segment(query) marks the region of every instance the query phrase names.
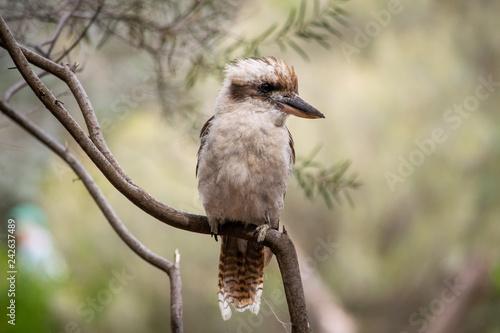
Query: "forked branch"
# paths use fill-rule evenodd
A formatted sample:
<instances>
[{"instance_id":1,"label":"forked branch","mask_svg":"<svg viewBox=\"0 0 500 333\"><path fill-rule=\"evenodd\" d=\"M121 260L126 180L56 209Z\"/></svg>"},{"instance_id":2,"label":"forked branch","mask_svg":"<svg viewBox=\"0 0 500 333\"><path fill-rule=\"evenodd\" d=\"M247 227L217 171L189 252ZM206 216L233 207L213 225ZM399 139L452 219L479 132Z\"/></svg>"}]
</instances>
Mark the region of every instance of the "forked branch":
<instances>
[{"instance_id":1,"label":"forked branch","mask_svg":"<svg viewBox=\"0 0 500 333\"><path fill-rule=\"evenodd\" d=\"M68 150L30 120L2 101L0 101L0 110L6 115L64 160L78 176L114 230L130 249L147 262L167 273L170 279L171 287L171 320L172 332L182 332L182 311L181 282L179 272L179 255L177 250L175 256L175 264L151 251L136 238L132 234L121 221L105 197L103 193L94 181L92 177L82 164Z\"/></svg>"},{"instance_id":2,"label":"forked branch","mask_svg":"<svg viewBox=\"0 0 500 333\"><path fill-rule=\"evenodd\" d=\"M109 181L116 188L134 204L150 215L173 227L204 234L210 234L210 228L206 217L178 211L154 198L147 192L133 183L116 161L105 142L96 116L86 92L74 72L76 65L60 65L21 46L16 42L4 20L0 17L0 46L7 49L17 68L35 95L65 128ZM0 110L57 154L76 172L114 229L128 246L143 259L168 273L171 281L171 303L172 319L171 326L173 332L182 332L182 301L180 293L181 284L177 256L174 264L150 251L127 230L81 163L61 145L28 119L8 105L5 101L0 101ZM310 332L297 256L294 246L287 233L269 229L262 245L268 246L276 256L281 272L292 325L292 332ZM64 107L63 103L57 99L30 68L30 63L56 76L66 83L77 101L86 122L89 133L88 136L81 127ZM244 226L239 224L226 224L220 231L220 235L227 235L250 240L254 238L255 225Z\"/></svg>"}]
</instances>

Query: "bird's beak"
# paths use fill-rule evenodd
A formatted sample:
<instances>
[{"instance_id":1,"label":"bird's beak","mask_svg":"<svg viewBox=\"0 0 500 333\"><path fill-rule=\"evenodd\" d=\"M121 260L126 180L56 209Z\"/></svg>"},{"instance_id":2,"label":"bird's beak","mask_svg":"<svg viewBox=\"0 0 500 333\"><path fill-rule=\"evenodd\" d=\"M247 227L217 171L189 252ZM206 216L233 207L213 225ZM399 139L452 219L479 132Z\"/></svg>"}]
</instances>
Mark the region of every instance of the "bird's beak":
<instances>
[{"instance_id":1,"label":"bird's beak","mask_svg":"<svg viewBox=\"0 0 500 333\"><path fill-rule=\"evenodd\" d=\"M322 118L326 117L318 110L309 104L301 98L296 94L292 96L280 96L275 98L278 103L283 107L283 112L294 115L298 117L313 119Z\"/></svg>"}]
</instances>

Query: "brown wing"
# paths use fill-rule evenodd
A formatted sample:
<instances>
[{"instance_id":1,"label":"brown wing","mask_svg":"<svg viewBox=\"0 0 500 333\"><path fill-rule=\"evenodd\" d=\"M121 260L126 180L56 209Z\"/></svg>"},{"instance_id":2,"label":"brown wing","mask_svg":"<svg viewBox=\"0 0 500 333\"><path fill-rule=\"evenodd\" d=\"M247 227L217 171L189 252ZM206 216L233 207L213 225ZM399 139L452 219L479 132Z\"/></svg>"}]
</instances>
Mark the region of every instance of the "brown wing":
<instances>
[{"instance_id":1,"label":"brown wing","mask_svg":"<svg viewBox=\"0 0 500 333\"><path fill-rule=\"evenodd\" d=\"M201 130L200 135L200 147L197 154L198 158L198 159L196 167L196 177L198 173L199 160L199 156L202 149L205 143L204 137L205 139L205 137L209 132L211 124L212 119L213 121L214 116L208 119L208 120L204 125Z\"/></svg>"},{"instance_id":2,"label":"brown wing","mask_svg":"<svg viewBox=\"0 0 500 333\"><path fill-rule=\"evenodd\" d=\"M289 136L289 144L291 151L291 160L292 164L295 164L295 157L294 142L292 136L290 132L287 127L287 129Z\"/></svg>"}]
</instances>

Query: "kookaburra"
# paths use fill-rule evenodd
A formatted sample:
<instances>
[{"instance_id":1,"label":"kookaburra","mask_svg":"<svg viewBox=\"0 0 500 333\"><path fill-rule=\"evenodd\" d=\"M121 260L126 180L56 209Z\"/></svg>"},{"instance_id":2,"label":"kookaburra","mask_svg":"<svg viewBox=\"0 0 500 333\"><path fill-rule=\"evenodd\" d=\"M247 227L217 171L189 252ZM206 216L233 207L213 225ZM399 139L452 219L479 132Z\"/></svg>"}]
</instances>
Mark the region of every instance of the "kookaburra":
<instances>
[{"instance_id":1,"label":"kookaburra","mask_svg":"<svg viewBox=\"0 0 500 333\"><path fill-rule=\"evenodd\" d=\"M213 234L217 235L219 226L225 223L240 222L257 225L264 234L267 227L278 229L280 215L284 205L284 198L295 157L292 137L284 123L290 114L304 118L324 118L323 114L298 96L298 81L293 68L288 66L281 60L272 57L239 59L227 65L223 85L216 100L215 113L202 128L200 136L201 144L198 154L197 174L199 179L198 188ZM263 285L263 269L273 255L268 248L255 245L264 238L251 241L223 236L221 242L218 284L218 300L223 320L231 318L230 302L239 312L249 309L258 314Z\"/></svg>"}]
</instances>

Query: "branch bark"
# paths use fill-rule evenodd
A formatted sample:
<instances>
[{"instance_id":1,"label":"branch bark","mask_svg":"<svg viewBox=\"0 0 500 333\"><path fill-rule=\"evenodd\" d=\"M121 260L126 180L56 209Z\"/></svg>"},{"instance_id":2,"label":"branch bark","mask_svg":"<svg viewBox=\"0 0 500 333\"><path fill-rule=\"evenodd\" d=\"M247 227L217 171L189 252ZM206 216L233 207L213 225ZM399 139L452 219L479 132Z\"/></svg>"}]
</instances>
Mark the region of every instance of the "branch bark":
<instances>
[{"instance_id":1,"label":"branch bark","mask_svg":"<svg viewBox=\"0 0 500 333\"><path fill-rule=\"evenodd\" d=\"M283 225L283 233L270 228L267 232L263 245L268 246L276 257L282 277L293 333L306 333L311 332L307 311L301 276L299 268L298 258L295 247ZM219 234L242 238L250 240L255 238L256 225L247 225L235 223L226 223L219 226Z\"/></svg>"},{"instance_id":2,"label":"branch bark","mask_svg":"<svg viewBox=\"0 0 500 333\"><path fill-rule=\"evenodd\" d=\"M0 22L0 35L3 41L0 45L8 50L18 69L34 93L44 105L65 128L112 185L133 203L150 215L174 227L195 232L209 234L210 230L206 217L180 212L154 198L141 188L134 184L120 167L107 147L101 146L105 143L96 117L88 97L76 76L69 65L59 65L21 46L13 39L8 43L4 36L11 34L2 18ZM88 136L60 102L35 74L29 66L28 61L34 65L56 76L67 84L82 110L83 115L90 127L89 132L93 132L102 138L93 140ZM108 158L102 151L108 151Z\"/></svg>"},{"instance_id":3,"label":"branch bark","mask_svg":"<svg viewBox=\"0 0 500 333\"><path fill-rule=\"evenodd\" d=\"M6 115L32 135L65 161L77 175L84 185L114 230L130 249L150 264L164 271L170 277L171 291L171 314L172 332L182 333L182 309L181 284L179 270L179 255L176 251L175 260L175 264L158 255L150 250L134 237L122 222L112 208L102 192L86 169L69 151L30 120L16 111L3 101L0 101L0 110Z\"/></svg>"},{"instance_id":4,"label":"branch bark","mask_svg":"<svg viewBox=\"0 0 500 333\"><path fill-rule=\"evenodd\" d=\"M197 233L210 234L210 228L206 217L178 211L154 198L147 192L133 183L120 166L108 148L89 98L74 72L77 65L60 65L21 46L16 42L4 20L0 16L0 46L7 49L17 68L34 93L43 104L66 129L113 186L132 202L148 214L173 227ZM182 332L182 301L180 292L181 286L177 255L174 264L150 251L131 234L122 223L86 170L68 151L28 119L12 108L5 101L0 101L0 110L61 157L70 165L80 178L114 229L129 247L143 259L166 272L170 276L171 289L172 317L171 326L173 332ZM293 243L286 232L269 229L262 244L268 246L276 256L281 272L291 320L293 333L310 332L309 324L297 256ZM29 66L29 62L38 67L54 75L66 83L77 101L86 122L89 134L87 135L62 104L41 81ZM225 224L218 233L250 240L254 239L255 225Z\"/></svg>"}]
</instances>

